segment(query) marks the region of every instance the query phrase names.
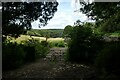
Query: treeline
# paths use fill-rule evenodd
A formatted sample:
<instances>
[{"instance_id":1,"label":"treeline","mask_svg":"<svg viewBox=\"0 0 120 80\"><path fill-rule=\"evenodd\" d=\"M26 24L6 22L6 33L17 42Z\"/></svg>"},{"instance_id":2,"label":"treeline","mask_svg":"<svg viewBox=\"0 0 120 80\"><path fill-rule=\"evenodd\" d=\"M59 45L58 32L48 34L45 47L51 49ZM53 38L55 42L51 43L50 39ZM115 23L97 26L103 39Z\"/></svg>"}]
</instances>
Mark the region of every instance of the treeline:
<instances>
[{"instance_id":1,"label":"treeline","mask_svg":"<svg viewBox=\"0 0 120 80\"><path fill-rule=\"evenodd\" d=\"M101 32L99 32L98 33L97 28L93 27L96 26L92 23L83 23L76 21L77 24L73 25L75 26L69 26L71 25L66 26L64 30L65 37L68 38L66 42L67 42L68 46L68 48L66 56L66 60L77 63L89 65L93 65L95 69L97 78L101 78L100 80L103 80L104 77L105 79L104 80L108 80L110 78L120 78L119 76L120 70L120 62L119 64L120 58L120 40L113 40L115 39L107 40L109 39L105 38L106 34Z\"/></svg>"},{"instance_id":2,"label":"treeline","mask_svg":"<svg viewBox=\"0 0 120 80\"><path fill-rule=\"evenodd\" d=\"M63 35L63 29L32 29L26 32L28 33L25 34L32 36L44 37L48 36L49 37L55 38L58 37L62 37Z\"/></svg>"}]
</instances>

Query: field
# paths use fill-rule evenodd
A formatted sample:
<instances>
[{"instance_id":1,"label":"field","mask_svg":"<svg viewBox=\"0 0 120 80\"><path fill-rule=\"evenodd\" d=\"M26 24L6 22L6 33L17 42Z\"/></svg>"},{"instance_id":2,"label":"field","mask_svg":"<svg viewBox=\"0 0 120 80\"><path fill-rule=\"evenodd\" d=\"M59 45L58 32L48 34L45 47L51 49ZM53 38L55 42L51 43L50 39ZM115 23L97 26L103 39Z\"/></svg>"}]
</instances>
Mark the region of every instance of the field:
<instances>
[{"instance_id":1,"label":"field","mask_svg":"<svg viewBox=\"0 0 120 80\"><path fill-rule=\"evenodd\" d=\"M21 35L21 36L15 39L12 38L11 42L12 40L12 42L15 41L18 43L20 43L20 42L25 40L32 39L32 38L35 39L42 41L46 39L45 37L41 37L33 36L31 37L27 35ZM64 39L62 38L48 38L48 42L57 41L64 41Z\"/></svg>"},{"instance_id":2,"label":"field","mask_svg":"<svg viewBox=\"0 0 120 80\"><path fill-rule=\"evenodd\" d=\"M21 36L15 39L13 38L7 38L10 39L10 42L17 42L19 44L30 39L32 39L32 38L41 42L41 41L45 41L47 39L44 37L40 37L34 36L30 37L29 35L21 35ZM65 47L66 46L63 38L48 38L47 42L48 42L51 47Z\"/></svg>"}]
</instances>

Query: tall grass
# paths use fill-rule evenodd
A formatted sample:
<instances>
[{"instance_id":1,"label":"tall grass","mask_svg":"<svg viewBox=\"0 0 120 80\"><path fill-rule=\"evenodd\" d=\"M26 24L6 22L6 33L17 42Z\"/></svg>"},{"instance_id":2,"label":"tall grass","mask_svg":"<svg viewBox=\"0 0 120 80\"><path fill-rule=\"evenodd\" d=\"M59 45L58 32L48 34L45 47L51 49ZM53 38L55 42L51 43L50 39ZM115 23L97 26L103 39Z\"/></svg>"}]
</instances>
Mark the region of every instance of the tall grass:
<instances>
[{"instance_id":1,"label":"tall grass","mask_svg":"<svg viewBox=\"0 0 120 80\"><path fill-rule=\"evenodd\" d=\"M47 38L43 37L31 36L31 37L27 35L22 35L19 37L15 39L13 38L10 39L9 37L10 42L17 42L18 44L22 44L20 43L24 44L24 42L29 40L30 39L34 39L40 42L43 41L47 40L45 39ZM66 46L64 42L64 39L62 38L48 38L47 42L48 42L50 47L65 47Z\"/></svg>"}]
</instances>

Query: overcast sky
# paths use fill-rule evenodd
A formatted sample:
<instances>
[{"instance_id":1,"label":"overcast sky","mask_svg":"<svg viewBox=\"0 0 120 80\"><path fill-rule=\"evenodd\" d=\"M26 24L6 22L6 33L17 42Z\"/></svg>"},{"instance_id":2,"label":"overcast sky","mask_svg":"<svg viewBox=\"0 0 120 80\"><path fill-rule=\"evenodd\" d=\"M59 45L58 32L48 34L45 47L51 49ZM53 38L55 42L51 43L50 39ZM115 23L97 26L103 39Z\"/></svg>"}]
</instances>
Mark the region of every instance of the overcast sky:
<instances>
[{"instance_id":1,"label":"overcast sky","mask_svg":"<svg viewBox=\"0 0 120 80\"><path fill-rule=\"evenodd\" d=\"M39 20L32 23L32 28L34 29L64 29L65 27L65 26L69 25L73 25L75 21L79 19L80 20L83 22L83 21L87 21L88 20L86 16L83 14L79 12L74 12L74 11L79 9L80 6L78 0L61 0L57 0L59 4L57 8L58 8L58 9L53 18L49 21L48 22L47 26L39 28L38 28ZM76 1L77 3L74 2Z\"/></svg>"}]
</instances>

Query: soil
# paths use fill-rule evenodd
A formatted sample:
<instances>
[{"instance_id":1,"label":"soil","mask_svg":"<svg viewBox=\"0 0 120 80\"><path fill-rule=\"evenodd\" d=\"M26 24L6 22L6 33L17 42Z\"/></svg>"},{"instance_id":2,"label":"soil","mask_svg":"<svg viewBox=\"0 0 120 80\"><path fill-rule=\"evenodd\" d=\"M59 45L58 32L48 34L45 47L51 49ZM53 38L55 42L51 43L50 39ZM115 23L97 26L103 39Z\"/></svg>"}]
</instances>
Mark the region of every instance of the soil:
<instances>
[{"instance_id":1,"label":"soil","mask_svg":"<svg viewBox=\"0 0 120 80\"><path fill-rule=\"evenodd\" d=\"M81 64L66 62L64 59L64 53L66 52L66 48L51 48L50 52L51 53L47 54L46 58L44 58L40 59L35 62L26 64L17 69L9 71L6 71L2 73L3 80L14 79L14 78L17 79L22 79L20 78L29 79L39 79L50 78L55 79L57 78L76 79L76 78L82 80L87 80L87 79L91 80L95 80L96 76L96 73L93 67L89 66L88 66Z\"/></svg>"}]
</instances>

